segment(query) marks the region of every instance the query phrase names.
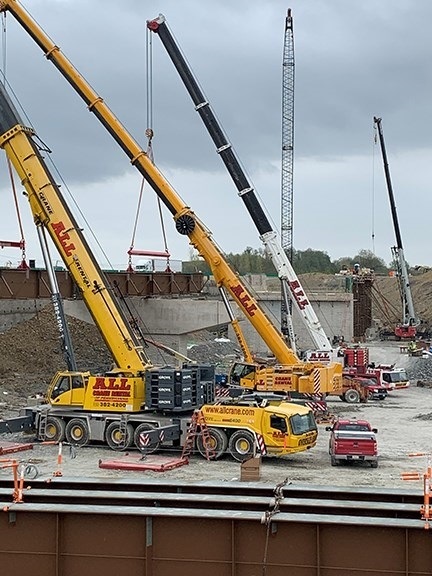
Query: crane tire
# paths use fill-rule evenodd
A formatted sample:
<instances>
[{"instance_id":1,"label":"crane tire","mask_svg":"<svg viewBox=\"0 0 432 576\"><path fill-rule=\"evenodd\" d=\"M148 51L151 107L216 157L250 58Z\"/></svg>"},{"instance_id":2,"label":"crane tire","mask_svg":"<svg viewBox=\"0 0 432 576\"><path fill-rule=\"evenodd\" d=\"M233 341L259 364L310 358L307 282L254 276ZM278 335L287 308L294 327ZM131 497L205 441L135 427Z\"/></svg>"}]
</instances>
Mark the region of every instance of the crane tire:
<instances>
[{"instance_id":1,"label":"crane tire","mask_svg":"<svg viewBox=\"0 0 432 576\"><path fill-rule=\"evenodd\" d=\"M146 434L144 433L157 428L157 427L149 423L142 423L136 428L133 436L133 440L135 445L141 452L145 452L147 454L151 454L157 451L160 447L160 443L158 440L156 443L150 444L146 446L141 442L141 434Z\"/></svg>"},{"instance_id":2,"label":"crane tire","mask_svg":"<svg viewBox=\"0 0 432 576\"><path fill-rule=\"evenodd\" d=\"M209 453L209 459L214 460L219 459L225 452L227 448L228 444L228 439L226 434L223 430L216 428L208 428L208 439L207 450ZM202 434L198 434L196 441L196 446L199 453L205 458L207 457L206 447L204 443L204 439Z\"/></svg>"},{"instance_id":3,"label":"crane tire","mask_svg":"<svg viewBox=\"0 0 432 576\"><path fill-rule=\"evenodd\" d=\"M45 432L42 436L39 432L39 438L43 441L56 442L60 442L64 440L65 434L65 422L61 418L54 416L48 416L46 421Z\"/></svg>"},{"instance_id":4,"label":"crane tire","mask_svg":"<svg viewBox=\"0 0 432 576\"><path fill-rule=\"evenodd\" d=\"M354 389L350 389L345 392L345 399L347 403L359 403L360 399L360 395L358 391Z\"/></svg>"},{"instance_id":5,"label":"crane tire","mask_svg":"<svg viewBox=\"0 0 432 576\"><path fill-rule=\"evenodd\" d=\"M371 467L373 468L377 468L378 466L378 462L376 459L375 461L371 461Z\"/></svg>"},{"instance_id":6,"label":"crane tire","mask_svg":"<svg viewBox=\"0 0 432 576\"><path fill-rule=\"evenodd\" d=\"M90 434L87 422L83 419L79 418L73 418L67 423L65 433L66 439L69 444L76 446L85 446L89 443L90 439Z\"/></svg>"},{"instance_id":7,"label":"crane tire","mask_svg":"<svg viewBox=\"0 0 432 576\"><path fill-rule=\"evenodd\" d=\"M249 459L253 457L255 453L255 440L254 435L250 432L246 430L238 430L232 434L229 441L229 451L233 458L238 461L242 462Z\"/></svg>"},{"instance_id":8,"label":"crane tire","mask_svg":"<svg viewBox=\"0 0 432 576\"><path fill-rule=\"evenodd\" d=\"M126 449L132 446L133 442L134 433L133 432L133 427L130 423L126 425L126 434L124 434L121 428L120 421L117 420L110 423L107 427L105 433L105 439L107 443L110 448L117 451L121 451Z\"/></svg>"}]
</instances>

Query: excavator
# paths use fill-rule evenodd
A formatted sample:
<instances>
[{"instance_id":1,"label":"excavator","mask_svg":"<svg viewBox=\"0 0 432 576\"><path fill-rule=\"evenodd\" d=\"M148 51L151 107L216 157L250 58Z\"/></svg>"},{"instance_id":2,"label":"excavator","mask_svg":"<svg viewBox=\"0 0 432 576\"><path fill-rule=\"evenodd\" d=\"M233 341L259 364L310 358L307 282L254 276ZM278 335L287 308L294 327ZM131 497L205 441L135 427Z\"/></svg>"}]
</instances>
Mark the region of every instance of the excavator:
<instances>
[{"instance_id":1,"label":"excavator","mask_svg":"<svg viewBox=\"0 0 432 576\"><path fill-rule=\"evenodd\" d=\"M333 349L330 341L325 332L287 255L282 247L276 231L272 229L271 223L261 205L252 185L244 171L232 145L228 140L208 100L204 94L192 71L168 27L165 18L161 13L158 18L147 21L147 27L159 37L187 90L199 115L215 145L216 149L233 181L242 200L257 229L266 250L270 255L271 259L281 281L282 293L286 310L291 310L290 301L293 302L315 346L315 350L309 352L307 357L322 362L332 362L336 360L337 350ZM290 334L291 346L294 337Z\"/></svg>"},{"instance_id":2,"label":"excavator","mask_svg":"<svg viewBox=\"0 0 432 576\"><path fill-rule=\"evenodd\" d=\"M0 11L9 11L24 28L77 92L129 158L131 162L148 182L173 216L178 233L188 237L191 244L210 266L214 277L226 300L230 296L244 315L252 324L272 352L277 362L276 366L263 366L255 362L242 362L236 372L239 384L249 389L320 394L342 390L341 365L337 363L327 365L317 362L302 362L287 344L280 333L266 316L255 299L231 268L213 240L208 229L185 203L139 145L126 130L101 98L83 78L54 43L16 0L1 0ZM6 138L12 134L23 138L29 133L29 129L23 128L17 118L8 118L3 136L5 150L13 139ZM67 250L71 242L71 228L61 224L56 227L57 248ZM16 162L25 183L29 173L25 166L26 156L21 153L17 159L15 150L10 154ZM139 356L143 353L132 345L128 355ZM80 266L80 274L88 281L85 267ZM96 294L100 287L94 284L93 290ZM140 362L139 369L144 365Z\"/></svg>"}]
</instances>

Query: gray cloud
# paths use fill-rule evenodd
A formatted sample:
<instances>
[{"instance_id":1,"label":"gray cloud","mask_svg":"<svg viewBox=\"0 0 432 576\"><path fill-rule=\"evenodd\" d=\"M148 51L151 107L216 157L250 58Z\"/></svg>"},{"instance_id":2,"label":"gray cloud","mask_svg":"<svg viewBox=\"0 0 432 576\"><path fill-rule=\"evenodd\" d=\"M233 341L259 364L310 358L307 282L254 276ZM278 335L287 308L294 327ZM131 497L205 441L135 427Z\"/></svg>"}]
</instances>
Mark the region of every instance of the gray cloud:
<instances>
[{"instance_id":1,"label":"gray cloud","mask_svg":"<svg viewBox=\"0 0 432 576\"><path fill-rule=\"evenodd\" d=\"M285 9L279 1L238 0L224 1L126 0L120 3L112 0L73 1L41 0L23 4L93 86L136 139L145 147L146 109L145 59L146 39L145 21L163 13L248 172L271 185L271 195L260 189L277 223L278 193L277 167L280 160L281 108L281 66ZM430 97L431 87L429 22L432 16L432 4L427 0L364 0L360 3L343 0L292 0L296 57L295 130L296 182L305 186L294 190L302 211L325 194L334 207L326 219L333 219L341 188L347 187L342 175L333 174L313 183L300 172L305 168L328 162L330 167L352 162L353 169L359 165L358 158L372 157L372 115L382 116L392 169L398 174L395 158L430 147ZM81 186L115 179L130 171L127 159L57 71L9 14L7 18L7 77L40 137L55 151L56 164L69 184ZM153 36L154 66L154 117L156 162L175 175L180 170L211 175L224 170L210 140L157 36ZM296 235L300 250L309 246L329 251L331 230L323 237L299 226L307 226L308 213L295 214ZM253 238L254 231L232 190L226 191L238 216ZM409 207L407 198L397 198L402 212ZM187 201L200 197L199 191L188 191ZM357 248L366 247L366 241L358 241ZM238 249L228 245L227 251Z\"/></svg>"}]
</instances>

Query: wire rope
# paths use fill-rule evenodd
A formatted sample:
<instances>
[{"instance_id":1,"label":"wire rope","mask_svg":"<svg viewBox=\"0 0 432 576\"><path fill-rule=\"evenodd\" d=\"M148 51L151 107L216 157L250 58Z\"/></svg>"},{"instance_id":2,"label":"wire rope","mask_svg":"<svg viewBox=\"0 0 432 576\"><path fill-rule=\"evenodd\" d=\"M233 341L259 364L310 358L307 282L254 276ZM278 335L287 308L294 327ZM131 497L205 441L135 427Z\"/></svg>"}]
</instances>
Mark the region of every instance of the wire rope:
<instances>
[{"instance_id":1,"label":"wire rope","mask_svg":"<svg viewBox=\"0 0 432 576\"><path fill-rule=\"evenodd\" d=\"M375 124L373 128L374 132L373 134L372 153L372 179L371 202L371 231L372 251L375 255L375 149L377 142L377 130Z\"/></svg>"},{"instance_id":2,"label":"wire rope","mask_svg":"<svg viewBox=\"0 0 432 576\"><path fill-rule=\"evenodd\" d=\"M146 27L146 118L147 126L145 133L148 142L146 153L151 162L154 163L154 157L152 141L154 135L153 124L153 50L152 35L150 30ZM143 197L145 185L144 177L141 182L139 195L134 222L131 242L129 251L128 270L133 270L132 263L132 253L134 249L136 236L141 208L143 201ZM165 252L167 255L167 267L166 271L170 271L168 244L163 215L161 198L157 197L157 202L159 218L161 225L162 234Z\"/></svg>"},{"instance_id":3,"label":"wire rope","mask_svg":"<svg viewBox=\"0 0 432 576\"><path fill-rule=\"evenodd\" d=\"M11 161L8 156L6 160L12 191L14 202L21 238L20 237L21 247L21 261L20 268L27 268L26 260L24 231L19 207L17 194ZM7 24L6 13L2 13L2 17L1 19L2 25L1 29L2 39L1 43L2 47L2 83L5 88L6 86L7 48Z\"/></svg>"}]
</instances>

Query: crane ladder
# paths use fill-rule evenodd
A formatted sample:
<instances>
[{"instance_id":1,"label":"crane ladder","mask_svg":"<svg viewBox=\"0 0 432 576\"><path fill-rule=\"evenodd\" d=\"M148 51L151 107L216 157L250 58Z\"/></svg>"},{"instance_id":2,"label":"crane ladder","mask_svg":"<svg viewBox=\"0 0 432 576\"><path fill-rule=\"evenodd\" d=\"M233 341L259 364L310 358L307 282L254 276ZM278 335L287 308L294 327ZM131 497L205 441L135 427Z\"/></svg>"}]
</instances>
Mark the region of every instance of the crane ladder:
<instances>
[{"instance_id":1,"label":"crane ladder","mask_svg":"<svg viewBox=\"0 0 432 576\"><path fill-rule=\"evenodd\" d=\"M182 459L188 459L194 450L196 438L201 437L203 446L205 451L205 456L208 461L215 457L215 453L212 447L210 435L203 412L200 410L195 410L192 416L190 424L189 424L182 453Z\"/></svg>"}]
</instances>

